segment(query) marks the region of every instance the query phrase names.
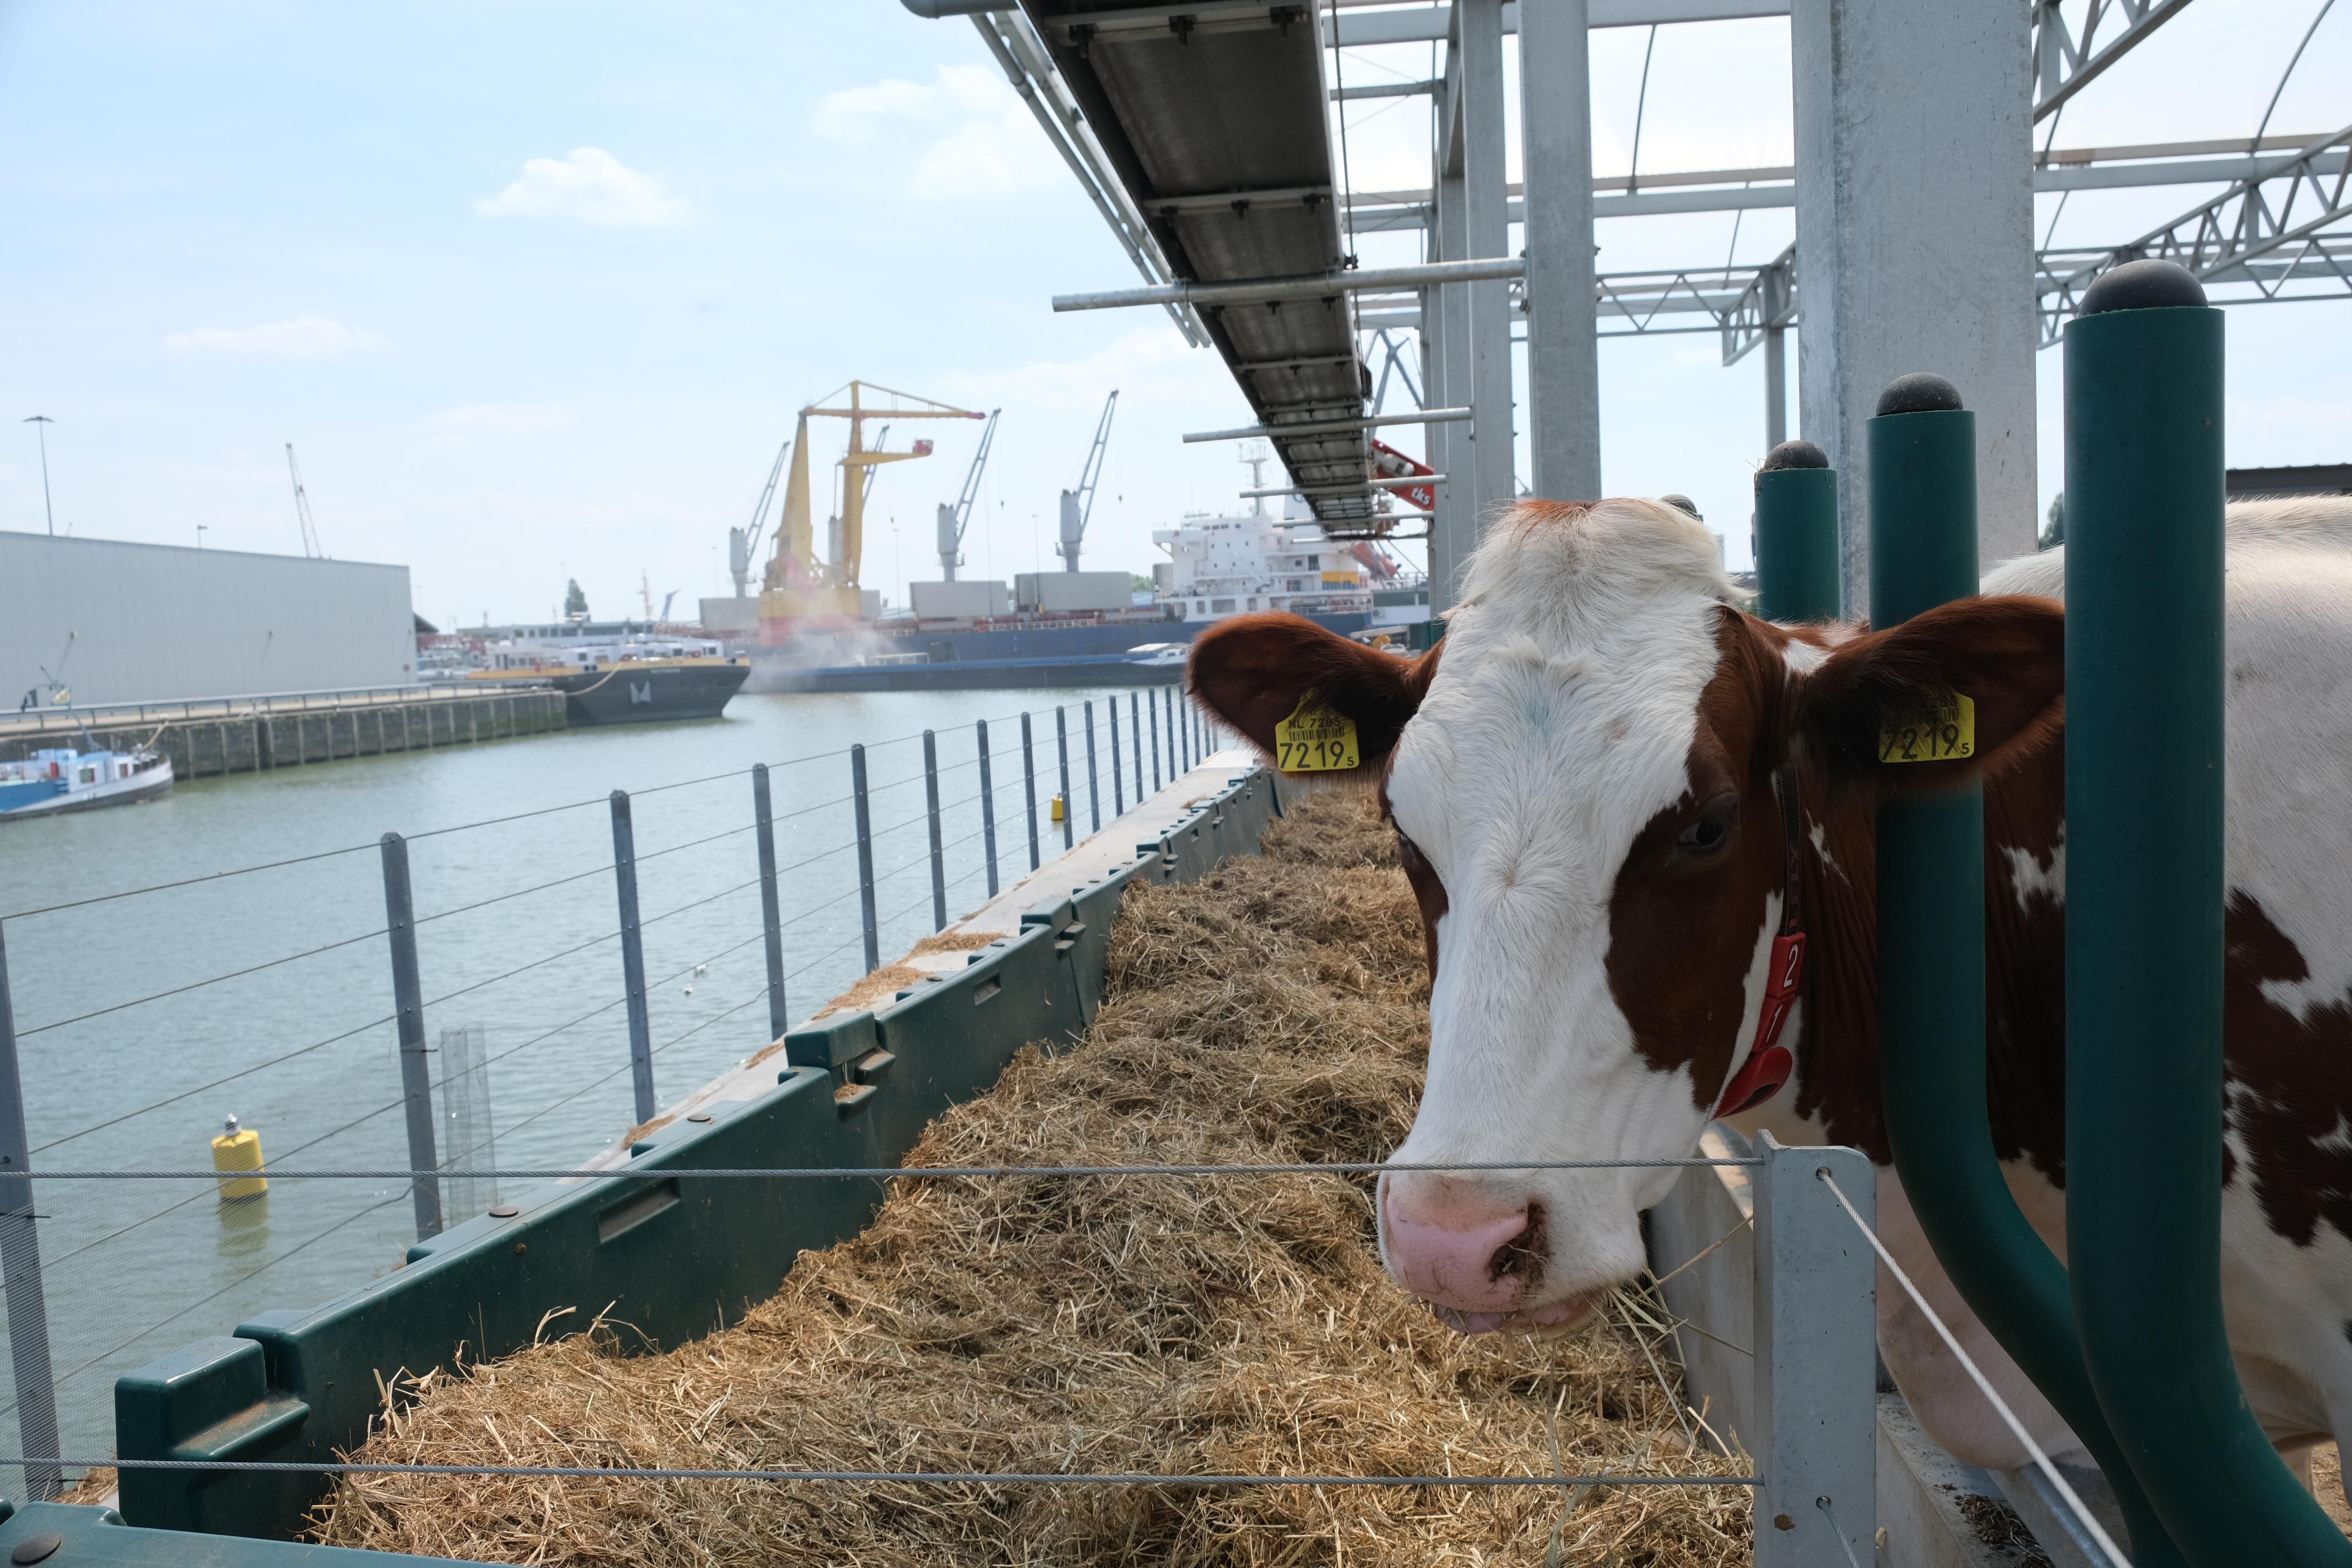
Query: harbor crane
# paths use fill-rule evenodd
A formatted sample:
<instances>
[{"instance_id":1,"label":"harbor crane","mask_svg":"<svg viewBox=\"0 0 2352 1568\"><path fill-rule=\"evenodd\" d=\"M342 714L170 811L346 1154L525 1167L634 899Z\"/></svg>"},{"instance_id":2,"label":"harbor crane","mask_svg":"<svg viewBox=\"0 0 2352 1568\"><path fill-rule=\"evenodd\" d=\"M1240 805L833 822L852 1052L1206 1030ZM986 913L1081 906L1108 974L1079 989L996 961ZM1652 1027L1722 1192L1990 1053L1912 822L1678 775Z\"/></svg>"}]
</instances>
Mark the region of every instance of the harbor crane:
<instances>
[{"instance_id":1,"label":"harbor crane","mask_svg":"<svg viewBox=\"0 0 2352 1568\"><path fill-rule=\"evenodd\" d=\"M930 455L934 443L919 438L900 453L866 447L864 421L879 418L887 424L903 419L937 418L986 419L989 416L854 380L846 385L847 405L812 404L799 412L779 525L763 579L761 615L765 637L768 624L809 620L854 622L862 616L863 596L860 583L864 517L872 471L878 466ZM842 417L850 423L848 447L842 459L841 511L829 520L826 555L818 558L812 507L808 449L808 422L814 417ZM871 400L876 393L888 401Z\"/></svg>"},{"instance_id":2,"label":"harbor crane","mask_svg":"<svg viewBox=\"0 0 2352 1568\"><path fill-rule=\"evenodd\" d=\"M729 529L729 566L736 598L745 597L749 592L750 572L765 520L793 442L789 437L781 445L747 527Z\"/></svg>"},{"instance_id":3,"label":"harbor crane","mask_svg":"<svg viewBox=\"0 0 2352 1568\"><path fill-rule=\"evenodd\" d=\"M963 563L961 544L991 450L1001 408L990 412L974 457L958 500L953 504L940 503L937 513L937 548L945 582L956 581L956 569Z\"/></svg>"},{"instance_id":4,"label":"harbor crane","mask_svg":"<svg viewBox=\"0 0 2352 1568\"><path fill-rule=\"evenodd\" d=\"M293 494L305 558L325 559L316 531L306 490L299 475L291 441L285 443Z\"/></svg>"},{"instance_id":5,"label":"harbor crane","mask_svg":"<svg viewBox=\"0 0 2352 1568\"><path fill-rule=\"evenodd\" d=\"M1108 398L1076 489L1060 491L1060 524L1057 552L1064 559L1066 572L1077 573L1083 540L1095 496L1118 393L1115 388Z\"/></svg>"}]
</instances>

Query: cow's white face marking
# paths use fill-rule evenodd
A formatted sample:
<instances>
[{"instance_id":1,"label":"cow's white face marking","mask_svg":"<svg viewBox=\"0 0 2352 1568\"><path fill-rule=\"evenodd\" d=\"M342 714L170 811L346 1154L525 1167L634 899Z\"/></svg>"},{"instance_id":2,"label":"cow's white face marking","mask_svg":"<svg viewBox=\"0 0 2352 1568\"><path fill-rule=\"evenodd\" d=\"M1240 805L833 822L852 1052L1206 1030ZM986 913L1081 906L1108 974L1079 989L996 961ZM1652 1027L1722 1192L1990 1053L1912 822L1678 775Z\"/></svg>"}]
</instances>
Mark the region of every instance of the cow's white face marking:
<instances>
[{"instance_id":1,"label":"cow's white face marking","mask_svg":"<svg viewBox=\"0 0 2352 1568\"><path fill-rule=\"evenodd\" d=\"M1474 559L1434 680L1394 751L1386 793L1396 822L1443 883L1427 1089L1400 1162L1685 1157L1705 1123L1687 1066L1664 1071L1642 1056L1608 975L1612 893L1636 837L1655 816L1687 797L1700 693L1718 669L1719 606L1731 600L1709 537L1677 509L1625 500L1601 503L1580 520L1522 529L1506 519ZM1542 1252L1523 1306L1551 1304L1627 1278L1643 1263L1636 1214L1664 1196L1676 1170L1633 1169L1508 1173L1457 1179L1398 1173L1388 1183L1435 1207L1539 1210ZM1750 963L1748 1027L1761 998L1769 926Z\"/></svg>"}]
</instances>

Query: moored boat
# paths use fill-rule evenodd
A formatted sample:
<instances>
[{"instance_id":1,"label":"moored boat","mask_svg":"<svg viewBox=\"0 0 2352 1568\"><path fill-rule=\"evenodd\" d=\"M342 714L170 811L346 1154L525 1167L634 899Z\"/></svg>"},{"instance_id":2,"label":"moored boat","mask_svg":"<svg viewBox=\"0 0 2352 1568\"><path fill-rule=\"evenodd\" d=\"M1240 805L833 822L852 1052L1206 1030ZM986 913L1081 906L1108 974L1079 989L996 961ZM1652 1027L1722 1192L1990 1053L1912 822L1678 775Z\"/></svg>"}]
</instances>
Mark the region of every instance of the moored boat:
<instances>
[{"instance_id":1,"label":"moored boat","mask_svg":"<svg viewBox=\"0 0 2352 1568\"><path fill-rule=\"evenodd\" d=\"M0 821L50 816L100 806L135 804L169 793L174 782L169 757L145 750L125 752L45 748L24 761L0 762Z\"/></svg>"}]
</instances>

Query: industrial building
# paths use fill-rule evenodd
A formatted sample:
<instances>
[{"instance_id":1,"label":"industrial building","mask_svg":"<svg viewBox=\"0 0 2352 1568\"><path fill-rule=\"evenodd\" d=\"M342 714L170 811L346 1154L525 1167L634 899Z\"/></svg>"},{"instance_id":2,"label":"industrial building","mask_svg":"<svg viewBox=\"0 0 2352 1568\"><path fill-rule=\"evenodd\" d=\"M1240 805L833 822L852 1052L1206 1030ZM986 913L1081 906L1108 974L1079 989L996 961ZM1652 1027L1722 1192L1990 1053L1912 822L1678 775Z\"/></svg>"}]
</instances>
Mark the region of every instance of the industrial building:
<instances>
[{"instance_id":1,"label":"industrial building","mask_svg":"<svg viewBox=\"0 0 2352 1568\"><path fill-rule=\"evenodd\" d=\"M83 705L394 686L415 681L415 643L407 566L0 531L0 699L11 707L67 701Z\"/></svg>"}]
</instances>

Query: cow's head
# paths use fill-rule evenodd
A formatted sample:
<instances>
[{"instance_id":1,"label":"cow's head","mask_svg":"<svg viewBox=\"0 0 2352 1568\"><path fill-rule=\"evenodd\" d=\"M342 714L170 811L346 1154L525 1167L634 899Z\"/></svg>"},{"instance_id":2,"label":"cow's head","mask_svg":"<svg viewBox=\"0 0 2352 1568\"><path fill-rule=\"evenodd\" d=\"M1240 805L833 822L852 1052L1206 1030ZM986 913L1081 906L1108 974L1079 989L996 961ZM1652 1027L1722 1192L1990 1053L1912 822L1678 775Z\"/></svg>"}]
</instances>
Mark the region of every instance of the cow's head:
<instances>
[{"instance_id":1,"label":"cow's head","mask_svg":"<svg viewBox=\"0 0 2352 1568\"><path fill-rule=\"evenodd\" d=\"M1352 643L1294 616L1244 616L1201 637L1191 661L1195 697L1263 749L1307 689L1356 721L1364 773L1378 779L1425 923L1433 971L1428 1085L1399 1164L1674 1159L1690 1155L1725 1084L1750 1051L1784 898L1789 844L1771 778L1792 753L1805 757L1809 816L1863 789L1955 782L2043 742L2059 724L2062 618L2048 600L1977 600L1931 612L1887 633L1792 632L1742 614L1709 534L1683 511L1646 500L1524 504L1496 524L1470 564L1441 648L1412 662ZM1380 1230L1388 1268L1450 1322L1467 1331L1569 1326L1643 1264L1637 1214L1664 1196L1679 1172L1657 1167L1389 1173L1381 1184ZM1954 689L1974 698L1979 744L1971 761L1880 768L1879 721Z\"/></svg>"}]
</instances>

